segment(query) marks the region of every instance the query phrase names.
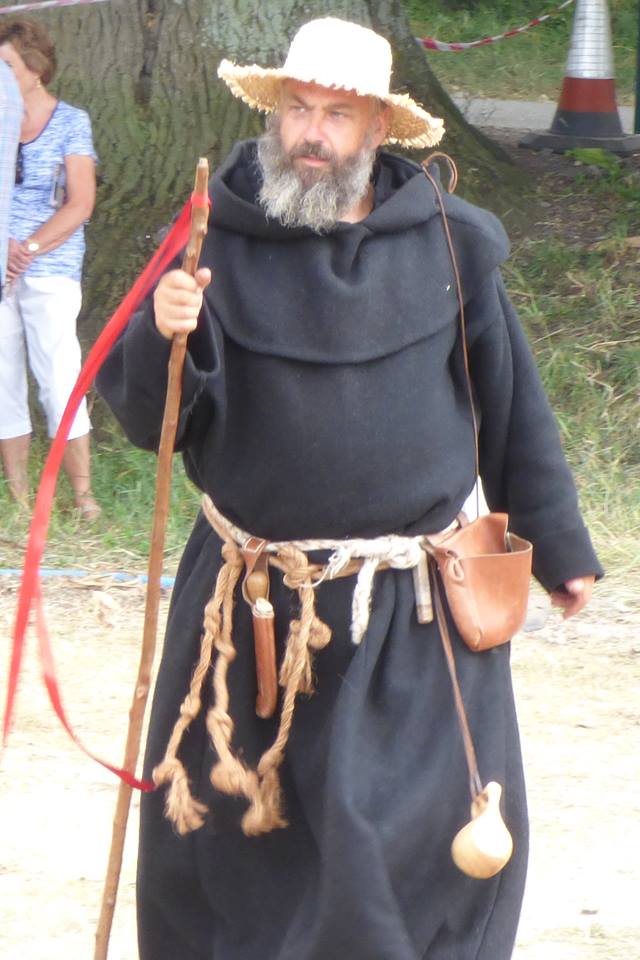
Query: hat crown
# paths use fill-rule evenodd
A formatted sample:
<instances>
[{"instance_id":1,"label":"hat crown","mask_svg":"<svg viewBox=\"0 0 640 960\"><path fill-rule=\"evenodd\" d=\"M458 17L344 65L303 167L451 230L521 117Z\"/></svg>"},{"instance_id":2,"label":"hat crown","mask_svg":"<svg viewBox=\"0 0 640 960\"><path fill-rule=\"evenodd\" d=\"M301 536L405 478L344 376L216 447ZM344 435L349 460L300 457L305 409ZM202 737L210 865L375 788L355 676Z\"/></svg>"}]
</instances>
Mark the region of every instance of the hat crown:
<instances>
[{"instance_id":1,"label":"hat crown","mask_svg":"<svg viewBox=\"0 0 640 960\"><path fill-rule=\"evenodd\" d=\"M370 29L357 24L332 17L327 17L310 21L302 26L293 38L282 72L293 79L329 87L356 91L371 96L388 97L392 66L391 48L387 40Z\"/></svg>"}]
</instances>

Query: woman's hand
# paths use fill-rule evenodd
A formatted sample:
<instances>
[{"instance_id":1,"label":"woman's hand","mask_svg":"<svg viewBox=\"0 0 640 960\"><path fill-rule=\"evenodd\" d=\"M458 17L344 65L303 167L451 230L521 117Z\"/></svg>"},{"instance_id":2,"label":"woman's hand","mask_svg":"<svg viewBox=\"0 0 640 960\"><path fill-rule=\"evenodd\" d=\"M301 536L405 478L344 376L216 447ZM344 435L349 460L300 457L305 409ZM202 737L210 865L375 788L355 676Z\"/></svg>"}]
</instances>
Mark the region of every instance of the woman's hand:
<instances>
[{"instance_id":1,"label":"woman's hand","mask_svg":"<svg viewBox=\"0 0 640 960\"><path fill-rule=\"evenodd\" d=\"M21 243L10 237L8 245L7 272L6 270L7 282L11 282L27 270L33 261L34 254L28 251L26 243Z\"/></svg>"},{"instance_id":2,"label":"woman's hand","mask_svg":"<svg viewBox=\"0 0 640 960\"><path fill-rule=\"evenodd\" d=\"M173 270L162 277L154 293L155 326L163 337L170 340L177 333L189 333L195 329L202 304L204 290L211 281L211 271L207 268L198 269L194 277L182 270Z\"/></svg>"}]
</instances>

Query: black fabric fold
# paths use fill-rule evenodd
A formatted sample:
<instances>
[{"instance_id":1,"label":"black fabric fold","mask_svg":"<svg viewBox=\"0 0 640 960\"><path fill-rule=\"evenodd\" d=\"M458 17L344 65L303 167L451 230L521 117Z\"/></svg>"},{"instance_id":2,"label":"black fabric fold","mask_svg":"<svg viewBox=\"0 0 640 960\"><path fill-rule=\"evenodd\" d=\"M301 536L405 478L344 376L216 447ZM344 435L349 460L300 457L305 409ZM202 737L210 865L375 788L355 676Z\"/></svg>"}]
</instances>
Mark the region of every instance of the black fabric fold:
<instances>
[{"instance_id":1,"label":"black fabric fold","mask_svg":"<svg viewBox=\"0 0 640 960\"><path fill-rule=\"evenodd\" d=\"M206 296L226 335L247 350L314 363L360 363L387 356L428 337L456 319L457 305L454 276L443 238L441 220L432 187L419 166L382 151L377 163L376 204L371 214L358 224L340 223L327 235L319 235L306 228L288 229L266 216L255 200L260 187L255 158L255 141L239 144L211 181L211 231L205 243L204 260L213 264L215 279ZM509 245L498 219L456 197L445 195L466 298L470 299L485 276L507 257ZM262 300L268 306L268 316L256 306Z\"/></svg>"}]
</instances>

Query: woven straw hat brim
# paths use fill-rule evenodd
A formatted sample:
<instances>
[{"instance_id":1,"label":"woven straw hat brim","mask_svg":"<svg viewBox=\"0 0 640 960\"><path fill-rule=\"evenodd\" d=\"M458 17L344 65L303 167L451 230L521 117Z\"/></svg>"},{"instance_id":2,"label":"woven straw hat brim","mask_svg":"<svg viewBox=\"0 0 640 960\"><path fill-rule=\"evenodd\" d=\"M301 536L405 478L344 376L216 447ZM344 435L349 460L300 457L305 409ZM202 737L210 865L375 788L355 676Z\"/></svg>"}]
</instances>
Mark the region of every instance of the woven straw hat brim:
<instances>
[{"instance_id":1,"label":"woven straw hat brim","mask_svg":"<svg viewBox=\"0 0 640 960\"><path fill-rule=\"evenodd\" d=\"M257 65L240 66L223 59L218 69L218 76L226 83L233 95L240 99L252 108L267 113L273 112L277 108L282 83L286 78L308 83L321 82L308 75L296 76L281 68L263 68ZM434 117L417 104L408 94L380 94L356 88L352 91L361 96L376 96L392 108L392 117L385 142L413 148L425 148L437 145L444 135L444 121L440 118Z\"/></svg>"}]
</instances>

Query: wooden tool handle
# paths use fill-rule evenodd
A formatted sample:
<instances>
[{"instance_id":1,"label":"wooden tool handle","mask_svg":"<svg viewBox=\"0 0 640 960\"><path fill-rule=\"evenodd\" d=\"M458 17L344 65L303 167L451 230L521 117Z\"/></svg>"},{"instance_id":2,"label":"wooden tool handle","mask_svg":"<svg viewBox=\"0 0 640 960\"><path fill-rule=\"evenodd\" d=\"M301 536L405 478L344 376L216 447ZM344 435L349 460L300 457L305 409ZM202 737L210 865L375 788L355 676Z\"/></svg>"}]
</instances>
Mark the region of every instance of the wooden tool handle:
<instances>
[{"instance_id":1,"label":"wooden tool handle","mask_svg":"<svg viewBox=\"0 0 640 960\"><path fill-rule=\"evenodd\" d=\"M130 713L123 768L131 773L135 772L139 754L146 703L151 683L151 673L155 652L160 596L160 588L166 528L171 485L171 470L182 388L182 374L186 349L186 334L173 337L168 374L168 383L158 456L155 505L150 550L143 636L139 666ZM119 882L132 789L122 781L119 788L112 830L112 839L100 915L96 935L94 960L106 960ZM183 261L183 268L193 275L196 269L208 221L208 160L200 157L196 171L190 235Z\"/></svg>"},{"instance_id":2,"label":"wooden tool handle","mask_svg":"<svg viewBox=\"0 0 640 960\"><path fill-rule=\"evenodd\" d=\"M269 718L275 713L277 702L277 677L275 651L275 636L273 607L269 601L259 598L253 606L252 613L256 663L257 688L256 707L256 714L263 719Z\"/></svg>"}]
</instances>

